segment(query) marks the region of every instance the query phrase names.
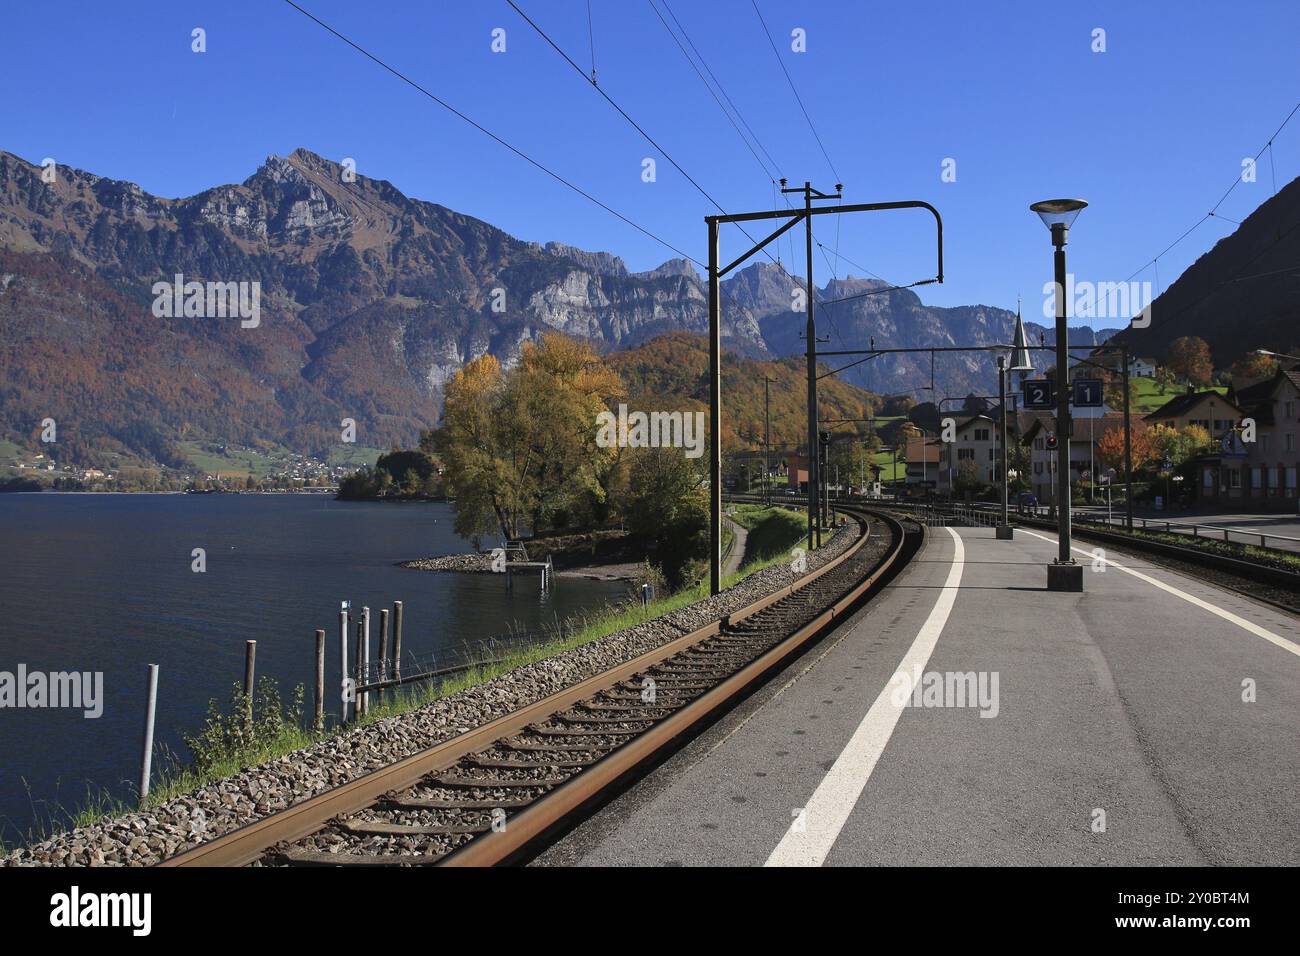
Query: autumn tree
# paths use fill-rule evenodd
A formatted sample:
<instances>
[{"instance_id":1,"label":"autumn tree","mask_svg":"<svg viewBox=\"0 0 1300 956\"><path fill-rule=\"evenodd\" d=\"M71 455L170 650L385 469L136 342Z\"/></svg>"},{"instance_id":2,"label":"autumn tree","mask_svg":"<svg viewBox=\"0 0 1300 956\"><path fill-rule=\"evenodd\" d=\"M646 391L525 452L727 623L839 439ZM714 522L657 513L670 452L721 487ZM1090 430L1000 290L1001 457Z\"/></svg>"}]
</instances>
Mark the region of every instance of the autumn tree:
<instances>
[{"instance_id":1,"label":"autumn tree","mask_svg":"<svg viewBox=\"0 0 1300 956\"><path fill-rule=\"evenodd\" d=\"M1273 356L1261 354L1255 351L1251 351L1239 358L1231 367L1230 372L1234 385L1239 387L1249 382L1270 378L1274 375L1280 366L1278 362Z\"/></svg>"},{"instance_id":2,"label":"autumn tree","mask_svg":"<svg viewBox=\"0 0 1300 956\"><path fill-rule=\"evenodd\" d=\"M1166 365L1176 374L1195 386L1206 386L1210 384L1213 374L1213 366L1208 344L1201 338L1194 336L1184 336L1173 341L1170 347Z\"/></svg>"},{"instance_id":3,"label":"autumn tree","mask_svg":"<svg viewBox=\"0 0 1300 956\"><path fill-rule=\"evenodd\" d=\"M1134 471L1139 471L1162 455L1162 447L1158 428L1151 428L1138 424L1132 428L1131 441L1132 464ZM1096 445L1097 457L1104 465L1122 473L1124 469L1124 430L1122 426L1116 425L1107 428L1097 440Z\"/></svg>"},{"instance_id":4,"label":"autumn tree","mask_svg":"<svg viewBox=\"0 0 1300 956\"><path fill-rule=\"evenodd\" d=\"M433 435L431 443L446 465L448 492L456 497L456 532L474 538L495 528L507 538L518 538L525 523L533 529L569 523L576 509L598 510L605 504L619 458L618 450L596 446L596 416L622 394L622 382L587 345L552 333L539 344L524 344L517 366L504 374L497 359L488 353L462 367L445 386L443 424Z\"/></svg>"},{"instance_id":5,"label":"autumn tree","mask_svg":"<svg viewBox=\"0 0 1300 956\"><path fill-rule=\"evenodd\" d=\"M456 372L444 388L443 425L433 433L432 445L447 465L449 494L456 498L455 530L459 534L476 539L495 527L509 539L517 536L517 519L529 491L513 479L515 469L506 462L513 460L515 449L504 450L498 443L500 428L496 419L504 384L499 361L489 353L471 361Z\"/></svg>"},{"instance_id":6,"label":"autumn tree","mask_svg":"<svg viewBox=\"0 0 1300 956\"><path fill-rule=\"evenodd\" d=\"M1162 395L1168 392L1173 386L1175 382L1175 376L1173 371L1168 366L1162 365L1156 368L1154 375L1155 382L1159 390Z\"/></svg>"},{"instance_id":7,"label":"autumn tree","mask_svg":"<svg viewBox=\"0 0 1300 956\"><path fill-rule=\"evenodd\" d=\"M1097 376L1102 382L1103 390L1103 400L1104 404L1115 410L1124 410L1124 392L1122 375L1108 369L1096 370Z\"/></svg>"}]
</instances>

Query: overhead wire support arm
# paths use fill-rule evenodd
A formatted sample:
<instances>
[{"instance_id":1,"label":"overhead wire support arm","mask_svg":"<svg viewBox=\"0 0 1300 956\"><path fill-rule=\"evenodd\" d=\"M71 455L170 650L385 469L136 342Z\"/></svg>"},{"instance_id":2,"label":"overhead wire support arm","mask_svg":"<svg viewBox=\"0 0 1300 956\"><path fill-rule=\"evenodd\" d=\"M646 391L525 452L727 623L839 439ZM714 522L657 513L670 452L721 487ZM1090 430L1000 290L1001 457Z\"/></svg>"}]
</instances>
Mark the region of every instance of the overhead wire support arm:
<instances>
[{"instance_id":1,"label":"overhead wire support arm","mask_svg":"<svg viewBox=\"0 0 1300 956\"><path fill-rule=\"evenodd\" d=\"M755 254L762 250L768 244L807 218L801 210L786 223L765 238L756 242L751 248L720 270L720 274L725 275Z\"/></svg>"},{"instance_id":2,"label":"overhead wire support arm","mask_svg":"<svg viewBox=\"0 0 1300 956\"><path fill-rule=\"evenodd\" d=\"M928 202L917 200L877 203L865 203L836 206L814 207L808 210L795 208L757 212L707 216L705 221L715 221L721 223L734 223L786 218L800 219L805 216L831 215L913 208L925 209L935 217L937 235L937 250L936 273L933 279L922 280L915 285L940 283L944 281L943 263L943 225L941 216L937 209ZM834 194L827 195L814 190L814 198L832 199L837 198ZM783 188L782 192L803 192L802 188L795 190Z\"/></svg>"},{"instance_id":3,"label":"overhead wire support arm","mask_svg":"<svg viewBox=\"0 0 1300 956\"><path fill-rule=\"evenodd\" d=\"M925 209L933 215L936 225L936 276L920 284L943 282L943 221L937 209L926 201L914 200L813 207L813 200L840 200L842 187L837 183L835 194L827 194L805 182L802 187L788 188L783 178L781 193L803 193L804 207L704 216L708 230L709 342L710 364L708 382L710 401L709 438L710 550L710 594L717 594L721 588L722 455L721 450L721 305L720 284L723 277L801 222L806 226L806 291L808 387L808 543L810 549L820 542L823 524L819 491L817 400L817 359L820 354L865 354L865 350L818 353L814 315L813 250L812 224L813 216L907 209ZM785 220L779 227L724 267L720 266L719 231L721 224L764 221Z\"/></svg>"}]
</instances>

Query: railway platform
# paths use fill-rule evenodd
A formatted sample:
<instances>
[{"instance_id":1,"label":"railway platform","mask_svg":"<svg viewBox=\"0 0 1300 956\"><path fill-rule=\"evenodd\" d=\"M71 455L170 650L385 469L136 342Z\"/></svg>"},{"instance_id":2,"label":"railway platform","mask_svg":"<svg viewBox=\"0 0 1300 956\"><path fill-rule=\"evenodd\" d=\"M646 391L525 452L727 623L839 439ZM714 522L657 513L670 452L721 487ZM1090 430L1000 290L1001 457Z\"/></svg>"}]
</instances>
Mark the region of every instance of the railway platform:
<instances>
[{"instance_id":1,"label":"railway platform","mask_svg":"<svg viewBox=\"0 0 1300 956\"><path fill-rule=\"evenodd\" d=\"M932 528L923 552L876 599L718 723L539 857L535 864L645 865L1300 864L1300 620L1277 609L1132 556L1096 554L1093 544L1076 549L1086 573L1083 593L1047 592L1045 566L1057 552L1054 535L1021 528L1013 541L995 540L993 528Z\"/></svg>"}]
</instances>

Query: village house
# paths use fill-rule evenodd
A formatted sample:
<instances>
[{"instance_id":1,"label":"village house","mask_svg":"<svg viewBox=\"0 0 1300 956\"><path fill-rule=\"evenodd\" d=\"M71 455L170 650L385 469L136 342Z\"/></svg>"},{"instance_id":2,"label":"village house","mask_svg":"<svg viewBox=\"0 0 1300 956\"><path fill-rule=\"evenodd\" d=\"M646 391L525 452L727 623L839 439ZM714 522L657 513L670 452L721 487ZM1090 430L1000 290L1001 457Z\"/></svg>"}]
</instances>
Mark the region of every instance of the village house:
<instances>
[{"instance_id":1,"label":"village house","mask_svg":"<svg viewBox=\"0 0 1300 956\"><path fill-rule=\"evenodd\" d=\"M1266 510L1295 510L1297 503L1297 471L1300 461L1300 369L1280 370L1270 378L1238 388L1234 385L1228 396L1240 416L1235 428L1214 436L1218 441L1218 450L1195 459L1197 498L1241 504ZM1250 428L1254 424L1254 441L1248 441Z\"/></svg>"},{"instance_id":2,"label":"village house","mask_svg":"<svg viewBox=\"0 0 1300 956\"><path fill-rule=\"evenodd\" d=\"M937 490L942 494L953 493L964 461L974 462L975 469L972 478L982 484L992 484L998 480L999 472L997 422L988 414L982 413L955 418L954 441L941 443Z\"/></svg>"},{"instance_id":3,"label":"village house","mask_svg":"<svg viewBox=\"0 0 1300 956\"><path fill-rule=\"evenodd\" d=\"M1234 428L1242 415L1241 409L1236 403L1216 390L1197 390L1190 385L1186 392L1171 399L1158 409L1144 416L1143 420L1149 425L1160 425L1174 428L1180 431L1193 424L1203 427L1213 439L1221 439L1224 434Z\"/></svg>"},{"instance_id":4,"label":"village house","mask_svg":"<svg viewBox=\"0 0 1300 956\"><path fill-rule=\"evenodd\" d=\"M906 443L906 455L905 483L909 493L920 493L937 490L939 482L941 448L942 444L937 437L928 434L924 436L908 436Z\"/></svg>"},{"instance_id":5,"label":"village house","mask_svg":"<svg viewBox=\"0 0 1300 956\"><path fill-rule=\"evenodd\" d=\"M1081 481L1100 482L1107 469L1098 456L1098 444L1107 431L1123 427L1123 413L1104 406L1100 408L1080 408L1074 410L1074 435L1070 440L1069 455L1071 484ZM1021 444L1029 449L1028 473L1024 476L1041 503L1047 503L1055 500L1058 451L1047 448L1047 437L1055 429L1055 418L1051 413L1043 411L1020 412L1017 417Z\"/></svg>"}]
</instances>

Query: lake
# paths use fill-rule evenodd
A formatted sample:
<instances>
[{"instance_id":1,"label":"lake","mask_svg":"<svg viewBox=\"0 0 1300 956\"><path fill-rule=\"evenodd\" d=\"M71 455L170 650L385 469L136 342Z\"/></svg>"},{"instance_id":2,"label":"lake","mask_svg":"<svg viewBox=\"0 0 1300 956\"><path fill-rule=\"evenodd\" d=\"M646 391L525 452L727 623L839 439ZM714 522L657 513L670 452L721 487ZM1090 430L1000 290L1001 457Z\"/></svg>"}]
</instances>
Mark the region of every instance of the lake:
<instances>
[{"instance_id":1,"label":"lake","mask_svg":"<svg viewBox=\"0 0 1300 956\"><path fill-rule=\"evenodd\" d=\"M148 663L160 664L156 742L181 753L180 733L199 729L211 697L226 703L233 683L242 681L246 639L257 639L257 674L277 677L286 700L295 684L306 684L309 714L314 683L315 628L326 629L326 714L338 714L338 614L341 600L372 608L372 659L378 655L378 610L404 601L403 670L476 649L484 639L536 631L571 614L600 607L625 595L627 585L556 576L550 594L540 596L537 576L521 577L508 595L502 576L424 572L395 567L395 561L474 550L453 532L453 508L448 504L340 502L318 495L113 495L0 493L0 672L103 672L103 714L88 720L81 710L0 708L0 839L13 844L57 802L69 807L84 802L89 787L129 798L138 777ZM206 550L206 572L191 570L194 548Z\"/></svg>"}]
</instances>

